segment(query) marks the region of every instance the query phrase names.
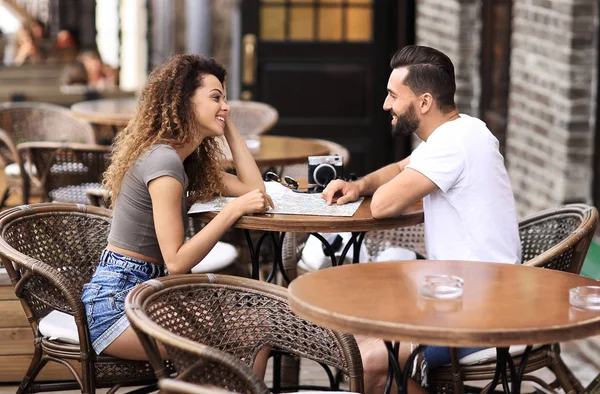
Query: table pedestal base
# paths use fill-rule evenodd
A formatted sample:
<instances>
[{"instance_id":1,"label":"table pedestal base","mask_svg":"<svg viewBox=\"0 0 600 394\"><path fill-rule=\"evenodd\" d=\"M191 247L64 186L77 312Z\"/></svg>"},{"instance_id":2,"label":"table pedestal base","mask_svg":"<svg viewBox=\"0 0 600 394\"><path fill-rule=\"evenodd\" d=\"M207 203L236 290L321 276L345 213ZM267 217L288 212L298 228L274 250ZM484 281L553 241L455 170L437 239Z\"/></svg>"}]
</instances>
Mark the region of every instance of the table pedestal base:
<instances>
[{"instance_id":1,"label":"table pedestal base","mask_svg":"<svg viewBox=\"0 0 600 394\"><path fill-rule=\"evenodd\" d=\"M249 250L252 267L252 279L259 280L259 262L260 252L263 243L267 237L270 237L274 248L274 257L271 269L265 282L272 282L275 278L278 270L287 284L291 281L287 274L283 262L282 251L286 232L264 232L260 237L254 246L249 230L245 229L244 231ZM354 245L353 252L353 263L358 263L360 258L360 249L366 232L353 232L352 236L344 248L339 258L336 258L335 253L328 241L320 233L309 233L321 241L331 260L332 266L336 266L344 261L350 247Z\"/></svg>"},{"instance_id":2,"label":"table pedestal base","mask_svg":"<svg viewBox=\"0 0 600 394\"><path fill-rule=\"evenodd\" d=\"M493 380L482 391L482 393L493 393L498 384L502 383L502 388L505 393L520 394L521 385L528 357L531 350L532 346L527 346L522 356L522 359L517 372L513 359L509 352L509 348L503 347L496 348L497 354L497 359L495 373ZM386 341L384 342L388 352L388 373L385 387L384 394L389 394L391 390L393 380L396 384L398 389L398 393L407 393L408 387L408 380L410 377L410 370L416 358L425 346L420 345L412 351L405 365L404 371L402 371L398 361L399 347L399 343L394 343ZM509 384L508 373L510 373L510 387Z\"/></svg>"}]
</instances>

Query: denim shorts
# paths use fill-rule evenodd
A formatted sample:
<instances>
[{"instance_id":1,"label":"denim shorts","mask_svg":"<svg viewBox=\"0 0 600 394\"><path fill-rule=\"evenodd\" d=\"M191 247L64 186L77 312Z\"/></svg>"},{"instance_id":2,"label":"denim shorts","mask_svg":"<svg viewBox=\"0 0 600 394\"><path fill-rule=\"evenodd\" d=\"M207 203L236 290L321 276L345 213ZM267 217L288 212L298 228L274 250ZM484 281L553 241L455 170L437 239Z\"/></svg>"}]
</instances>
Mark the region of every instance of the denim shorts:
<instances>
[{"instance_id":1,"label":"denim shorts","mask_svg":"<svg viewBox=\"0 0 600 394\"><path fill-rule=\"evenodd\" d=\"M93 349L98 355L130 326L124 310L124 302L127 295L132 288L141 283L164 275L164 266L160 264L154 264L113 252L105 249L102 253L99 264L90 282L84 285L81 299L85 308L88 326Z\"/></svg>"},{"instance_id":2,"label":"denim shorts","mask_svg":"<svg viewBox=\"0 0 600 394\"><path fill-rule=\"evenodd\" d=\"M450 350L448 347L436 346L426 346L421 353L426 364L428 369L431 370L443 365L450 364L451 360L450 354ZM459 359L473 353L474 353L487 348L481 347L472 347L468 348L457 348L458 355Z\"/></svg>"}]
</instances>

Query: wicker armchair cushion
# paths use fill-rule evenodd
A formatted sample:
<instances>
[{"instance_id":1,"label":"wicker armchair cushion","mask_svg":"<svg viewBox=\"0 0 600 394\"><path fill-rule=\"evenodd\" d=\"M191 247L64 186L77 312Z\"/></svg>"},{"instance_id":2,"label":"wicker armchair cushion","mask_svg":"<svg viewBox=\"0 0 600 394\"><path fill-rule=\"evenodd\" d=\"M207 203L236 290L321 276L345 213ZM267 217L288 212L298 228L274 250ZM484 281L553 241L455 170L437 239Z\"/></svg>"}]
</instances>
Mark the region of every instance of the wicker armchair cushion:
<instances>
[{"instance_id":1,"label":"wicker armchair cushion","mask_svg":"<svg viewBox=\"0 0 600 394\"><path fill-rule=\"evenodd\" d=\"M5 175L8 177L20 177L20 168L18 163L12 163L7 165L4 169ZM24 163L24 167L27 172L31 175L37 175L37 169L33 166L29 165L29 163Z\"/></svg>"},{"instance_id":2,"label":"wicker armchair cushion","mask_svg":"<svg viewBox=\"0 0 600 394\"><path fill-rule=\"evenodd\" d=\"M219 241L202 261L190 270L193 273L215 273L229 266L237 259L238 255L237 249L233 245Z\"/></svg>"},{"instance_id":3,"label":"wicker armchair cushion","mask_svg":"<svg viewBox=\"0 0 600 394\"><path fill-rule=\"evenodd\" d=\"M460 358L459 362L463 365L474 365L487 363L496 360L497 353L495 348L487 348ZM512 357L521 356L524 352L527 345L514 345L509 347L509 352ZM532 350L537 349L543 346L542 344L532 346Z\"/></svg>"},{"instance_id":4,"label":"wicker armchair cushion","mask_svg":"<svg viewBox=\"0 0 600 394\"><path fill-rule=\"evenodd\" d=\"M379 262L390 261L394 261L413 260L417 259L417 255L415 251L408 249L400 247L391 247L386 249L375 257L374 261Z\"/></svg>"},{"instance_id":5,"label":"wicker armchair cushion","mask_svg":"<svg viewBox=\"0 0 600 394\"><path fill-rule=\"evenodd\" d=\"M321 241L314 236L309 236L302 251L301 259L298 263L299 267L307 271L314 271L331 266L331 258L324 253ZM344 233L321 233L329 242L331 244L336 236L341 236L342 241L335 253L335 254L338 259L353 234L346 232ZM346 255L345 263L351 263L353 254L353 246L350 247ZM361 248L360 253L360 261L368 261L368 256L364 248Z\"/></svg>"},{"instance_id":6,"label":"wicker armchair cushion","mask_svg":"<svg viewBox=\"0 0 600 394\"><path fill-rule=\"evenodd\" d=\"M92 205L89 198L85 192L89 189L97 189L101 187L100 183L95 183L85 183L84 184L67 186L57 188L50 191L49 194L53 201L59 202L81 204L87 205L90 204Z\"/></svg>"},{"instance_id":7,"label":"wicker armchair cushion","mask_svg":"<svg viewBox=\"0 0 600 394\"><path fill-rule=\"evenodd\" d=\"M77 328L74 317L71 315L58 311L53 311L39 321L39 330L42 335L43 336L49 339L71 344L79 345L79 340Z\"/></svg>"}]
</instances>

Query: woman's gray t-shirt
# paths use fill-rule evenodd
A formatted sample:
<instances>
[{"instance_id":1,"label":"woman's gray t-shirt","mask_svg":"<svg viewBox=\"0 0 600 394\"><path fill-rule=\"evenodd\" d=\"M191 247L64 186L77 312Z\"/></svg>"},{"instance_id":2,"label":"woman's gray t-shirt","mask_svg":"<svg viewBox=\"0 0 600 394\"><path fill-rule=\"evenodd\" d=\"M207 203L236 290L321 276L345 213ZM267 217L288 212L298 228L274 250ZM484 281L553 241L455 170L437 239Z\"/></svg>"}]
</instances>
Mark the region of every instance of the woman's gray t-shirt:
<instances>
[{"instance_id":1,"label":"woman's gray t-shirt","mask_svg":"<svg viewBox=\"0 0 600 394\"><path fill-rule=\"evenodd\" d=\"M187 229L187 212L185 198L188 186L188 179L182 161L174 148L168 145L155 145L142 155L125 174L115 205L110 233L108 239L109 243L118 247L145 255L156 259L163 260L156 234L153 217L152 203L148 188L149 182L163 176L170 176L176 179L182 184L183 188L181 203L181 209L184 226Z\"/></svg>"}]
</instances>

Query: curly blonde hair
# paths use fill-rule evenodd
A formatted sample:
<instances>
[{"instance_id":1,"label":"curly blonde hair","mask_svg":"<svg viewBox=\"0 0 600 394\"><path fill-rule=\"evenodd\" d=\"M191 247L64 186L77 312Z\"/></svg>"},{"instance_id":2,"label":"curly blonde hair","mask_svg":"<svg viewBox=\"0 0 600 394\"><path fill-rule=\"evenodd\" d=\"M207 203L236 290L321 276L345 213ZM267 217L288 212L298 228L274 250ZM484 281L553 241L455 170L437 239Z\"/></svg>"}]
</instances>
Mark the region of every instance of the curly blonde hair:
<instances>
[{"instance_id":1,"label":"curly blonde hair","mask_svg":"<svg viewBox=\"0 0 600 394\"><path fill-rule=\"evenodd\" d=\"M145 151L155 144L166 144L176 148L194 141L199 125L195 110L192 103L192 98L197 88L203 86L203 76L212 74L224 84L226 72L216 61L199 55L179 54L171 57L163 64L153 70L146 85L141 92L135 113L125 129L117 133L113 144L112 161L104 176L103 185L111 195L112 205L115 202L125 175L128 170ZM223 153L214 137L206 137L195 151L184 160L184 167L189 179L187 202L190 204L195 201L209 199L222 190L222 185L220 175Z\"/></svg>"}]
</instances>

